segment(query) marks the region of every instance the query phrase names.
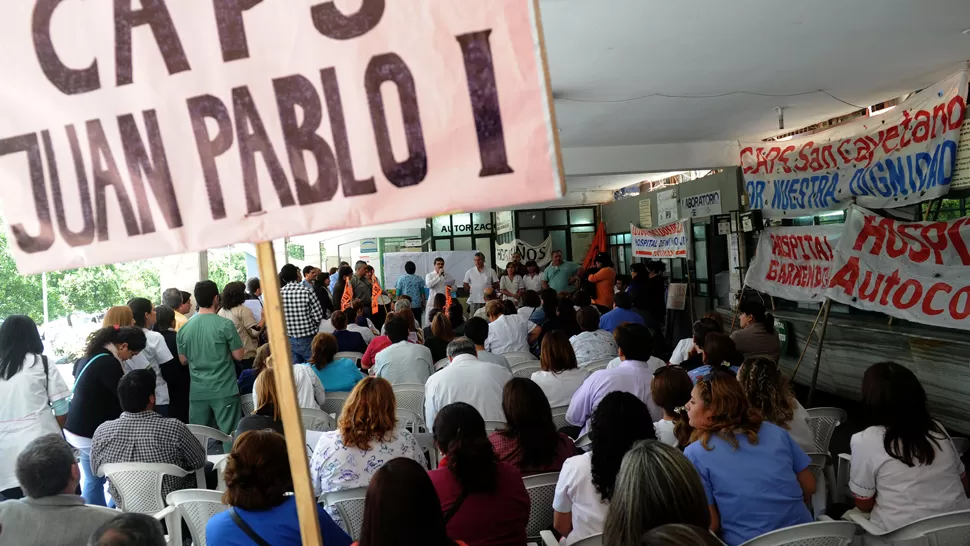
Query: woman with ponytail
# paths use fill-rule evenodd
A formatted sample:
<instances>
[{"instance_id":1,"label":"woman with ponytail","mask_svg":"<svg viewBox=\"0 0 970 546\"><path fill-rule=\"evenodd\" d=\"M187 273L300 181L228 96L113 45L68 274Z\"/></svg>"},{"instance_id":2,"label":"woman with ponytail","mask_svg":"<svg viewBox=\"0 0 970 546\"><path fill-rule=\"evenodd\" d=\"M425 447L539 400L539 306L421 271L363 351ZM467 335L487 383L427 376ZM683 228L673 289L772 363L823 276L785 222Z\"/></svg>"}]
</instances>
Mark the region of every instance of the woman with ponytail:
<instances>
[{"instance_id":1,"label":"woman with ponytail","mask_svg":"<svg viewBox=\"0 0 970 546\"><path fill-rule=\"evenodd\" d=\"M97 469L91 468L90 459L91 438L98 426L107 421L116 419L122 414L117 392L118 383L124 374L122 362L129 360L146 348L146 336L141 328L132 326L109 326L96 331L90 336L84 355L74 367L77 371L73 398L71 402L65 429L65 439L80 451L81 484L82 494L87 504L105 506L104 489L105 478L97 476Z\"/></svg>"},{"instance_id":2,"label":"woman with ponytail","mask_svg":"<svg viewBox=\"0 0 970 546\"><path fill-rule=\"evenodd\" d=\"M788 381L774 361L767 358L751 358L744 361L738 372L737 377L751 406L761 412L763 419L787 430L799 446L807 453L816 451L814 435L809 424L809 415L803 406L796 399Z\"/></svg>"},{"instance_id":3,"label":"woman with ponytail","mask_svg":"<svg viewBox=\"0 0 970 546\"><path fill-rule=\"evenodd\" d=\"M777 333L774 328L774 319L772 313L767 313L762 301L748 299L741 302L739 306L739 317L741 329L731 333L731 337L735 344L738 352L742 354L744 359L759 357L769 358L777 363L780 358L780 341Z\"/></svg>"},{"instance_id":4,"label":"woman with ponytail","mask_svg":"<svg viewBox=\"0 0 970 546\"><path fill-rule=\"evenodd\" d=\"M440 451L446 455L438 469L429 472L440 500L448 536L472 546L484 545L497 546L519 546L526 543L526 529L530 508L530 501L518 469L505 463L498 462L486 433L484 420L475 408L463 401L445 406L439 411L433 425L434 438Z\"/></svg>"}]
</instances>

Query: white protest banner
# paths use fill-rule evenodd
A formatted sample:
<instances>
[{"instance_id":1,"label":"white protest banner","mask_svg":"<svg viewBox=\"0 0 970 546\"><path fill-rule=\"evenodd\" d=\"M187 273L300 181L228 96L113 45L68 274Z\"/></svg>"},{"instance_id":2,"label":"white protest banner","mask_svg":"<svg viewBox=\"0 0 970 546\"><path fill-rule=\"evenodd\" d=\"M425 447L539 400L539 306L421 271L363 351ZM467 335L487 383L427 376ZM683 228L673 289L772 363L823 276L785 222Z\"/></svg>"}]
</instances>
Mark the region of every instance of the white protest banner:
<instances>
[{"instance_id":1,"label":"white protest banner","mask_svg":"<svg viewBox=\"0 0 970 546\"><path fill-rule=\"evenodd\" d=\"M843 228L841 224L820 226L796 226L767 228L761 234L756 252L745 277L745 284L754 289L771 295L795 301L818 302L824 300L824 292L829 284L835 249L838 244Z\"/></svg>"},{"instance_id":2,"label":"white protest banner","mask_svg":"<svg viewBox=\"0 0 970 546\"><path fill-rule=\"evenodd\" d=\"M965 117L968 76L966 70L961 70L941 82L914 95L891 110L876 117L865 117L812 136L776 142L741 143L740 161L751 209L761 209L766 216L804 216L819 211L845 209L855 199L860 206L876 208L893 208L936 198L949 192L957 151L957 144Z\"/></svg>"},{"instance_id":3,"label":"white protest banner","mask_svg":"<svg viewBox=\"0 0 970 546\"><path fill-rule=\"evenodd\" d=\"M631 224L632 247L633 257L662 258L689 258L689 232L686 221L669 224L660 228L648 229L641 229Z\"/></svg>"},{"instance_id":4,"label":"white protest banner","mask_svg":"<svg viewBox=\"0 0 970 546\"><path fill-rule=\"evenodd\" d=\"M681 202L682 216L685 218L701 218L721 214L721 200L719 190L682 198Z\"/></svg>"},{"instance_id":5,"label":"white protest banner","mask_svg":"<svg viewBox=\"0 0 970 546\"><path fill-rule=\"evenodd\" d=\"M4 38L0 116L0 180L5 218L13 235L11 249L23 273L137 259L321 231L378 224L463 210L487 210L560 197L562 182L536 0L495 0L476 2L358 0L354 2L271 0L96 2L37 0L4 3L0 10L0 33Z\"/></svg>"},{"instance_id":6,"label":"white protest banner","mask_svg":"<svg viewBox=\"0 0 970 546\"><path fill-rule=\"evenodd\" d=\"M836 250L832 276L826 296L834 300L863 309L881 312L907 320L944 327L970 330L970 218L965 217L950 221L905 222L879 216L861 207L854 206L849 209L842 235Z\"/></svg>"},{"instance_id":7,"label":"white protest banner","mask_svg":"<svg viewBox=\"0 0 970 546\"><path fill-rule=\"evenodd\" d=\"M521 255L523 264L529 261L535 261L540 268L544 267L551 262L551 258L552 242L551 237L547 237L540 246L533 246L521 240L517 239L509 243L496 246L496 269L504 271L505 265L512 260L512 255L517 252Z\"/></svg>"},{"instance_id":8,"label":"white protest banner","mask_svg":"<svg viewBox=\"0 0 970 546\"><path fill-rule=\"evenodd\" d=\"M677 199L677 188L666 190L657 192L658 210L658 225L662 226L678 220L679 216L679 203Z\"/></svg>"}]
</instances>

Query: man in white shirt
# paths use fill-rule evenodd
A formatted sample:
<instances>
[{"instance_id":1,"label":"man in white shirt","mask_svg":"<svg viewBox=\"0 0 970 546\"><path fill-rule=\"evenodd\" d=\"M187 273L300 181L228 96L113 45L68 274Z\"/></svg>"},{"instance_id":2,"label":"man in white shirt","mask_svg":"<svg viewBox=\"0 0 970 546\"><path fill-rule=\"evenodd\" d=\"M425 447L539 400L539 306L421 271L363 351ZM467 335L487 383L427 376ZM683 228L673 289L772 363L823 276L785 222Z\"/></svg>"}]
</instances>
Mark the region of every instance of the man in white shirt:
<instances>
[{"instance_id":1,"label":"man in white shirt","mask_svg":"<svg viewBox=\"0 0 970 546\"><path fill-rule=\"evenodd\" d=\"M488 304L486 308L489 321L489 332L485 342L485 349L499 355L511 352L528 352L531 344L535 342L541 333L541 328L530 321L524 319L517 314L504 315L504 303L500 301L493 301Z\"/></svg>"},{"instance_id":2,"label":"man in white shirt","mask_svg":"<svg viewBox=\"0 0 970 546\"><path fill-rule=\"evenodd\" d=\"M426 346L408 342L409 327L404 316L396 315L385 323L385 332L392 344L379 352L375 358L375 375L388 380L392 385L403 384L425 384L434 372L434 361L430 350Z\"/></svg>"},{"instance_id":3,"label":"man in white shirt","mask_svg":"<svg viewBox=\"0 0 970 546\"><path fill-rule=\"evenodd\" d=\"M477 352L477 359L483 362L493 363L506 369L511 371L511 367L507 359L503 356L495 354L485 349L484 345L488 337L489 331L489 323L485 318L473 317L466 322L464 332L466 337L470 339L475 345Z\"/></svg>"},{"instance_id":4,"label":"man in white shirt","mask_svg":"<svg viewBox=\"0 0 970 546\"><path fill-rule=\"evenodd\" d=\"M365 343L369 345L371 341L375 338L375 333L368 326L361 326L356 323L357 315L357 311L355 307L352 306L343 311L348 321L347 330L353 332L359 333L364 339Z\"/></svg>"},{"instance_id":5,"label":"man in white shirt","mask_svg":"<svg viewBox=\"0 0 970 546\"><path fill-rule=\"evenodd\" d=\"M427 302L433 302L436 294L446 294L446 287L451 285L453 289L455 284L455 279L445 272L445 260L438 256L434 261L434 270L425 275L425 283L429 291ZM432 305L427 305L425 311L425 323L431 323L427 316L430 312Z\"/></svg>"},{"instance_id":6,"label":"man in white shirt","mask_svg":"<svg viewBox=\"0 0 970 546\"><path fill-rule=\"evenodd\" d=\"M485 421L506 421L502 405L504 385L512 378L511 373L506 369L483 362L476 358L477 353L474 342L466 337L459 337L450 342L446 351L451 364L432 376L426 383L425 398L425 416L428 427L432 427L438 411L449 404L461 401L469 404L476 408Z\"/></svg>"},{"instance_id":7,"label":"man in white shirt","mask_svg":"<svg viewBox=\"0 0 970 546\"><path fill-rule=\"evenodd\" d=\"M498 290L492 287L486 287L483 292L483 299L486 304L473 313L472 317L479 317L487 320L486 308L488 303L492 301L501 301L501 296Z\"/></svg>"},{"instance_id":8,"label":"man in white shirt","mask_svg":"<svg viewBox=\"0 0 970 546\"><path fill-rule=\"evenodd\" d=\"M494 270L490 268L485 267L485 258L483 253L479 252L474 255L475 267L468 270L465 274L463 282L464 289L468 294L469 313L474 315L476 311L485 305L484 294L484 290L488 287L497 288L499 280Z\"/></svg>"}]
</instances>

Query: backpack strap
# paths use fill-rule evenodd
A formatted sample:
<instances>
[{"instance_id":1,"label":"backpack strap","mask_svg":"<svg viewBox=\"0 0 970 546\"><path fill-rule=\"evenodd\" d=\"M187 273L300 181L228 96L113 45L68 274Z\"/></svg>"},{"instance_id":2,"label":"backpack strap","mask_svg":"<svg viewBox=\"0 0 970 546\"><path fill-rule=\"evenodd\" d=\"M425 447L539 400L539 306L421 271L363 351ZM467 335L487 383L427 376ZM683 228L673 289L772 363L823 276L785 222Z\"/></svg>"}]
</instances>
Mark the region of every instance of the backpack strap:
<instances>
[{"instance_id":1,"label":"backpack strap","mask_svg":"<svg viewBox=\"0 0 970 546\"><path fill-rule=\"evenodd\" d=\"M233 521L253 542L259 546L272 546L264 539L248 524L241 518L234 507L230 507L228 511Z\"/></svg>"},{"instance_id":2,"label":"backpack strap","mask_svg":"<svg viewBox=\"0 0 970 546\"><path fill-rule=\"evenodd\" d=\"M84 371L89 368L90 364L94 361L108 353L100 353L87 361L81 371L77 376L74 384L74 388L71 390L76 390L78 384L79 384L80 380L83 375ZM46 359L45 362L46 365Z\"/></svg>"}]
</instances>

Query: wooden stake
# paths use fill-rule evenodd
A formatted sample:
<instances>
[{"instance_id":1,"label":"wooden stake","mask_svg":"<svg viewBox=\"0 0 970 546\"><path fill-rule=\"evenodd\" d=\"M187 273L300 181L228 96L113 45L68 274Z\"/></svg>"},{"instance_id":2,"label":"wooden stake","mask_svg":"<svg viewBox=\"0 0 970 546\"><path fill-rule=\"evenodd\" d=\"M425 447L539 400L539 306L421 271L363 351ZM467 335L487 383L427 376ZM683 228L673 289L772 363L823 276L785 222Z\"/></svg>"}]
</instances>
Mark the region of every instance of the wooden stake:
<instances>
[{"instance_id":1,"label":"wooden stake","mask_svg":"<svg viewBox=\"0 0 970 546\"><path fill-rule=\"evenodd\" d=\"M289 341L286 335L280 292L280 285L272 242L261 242L256 244L256 250L264 299L263 315L266 319L266 325L273 358L273 368L276 380L278 402L285 434L288 455L301 530L302 544L306 546L323 546L318 518L317 507L311 482L304 430L297 400Z\"/></svg>"},{"instance_id":2,"label":"wooden stake","mask_svg":"<svg viewBox=\"0 0 970 546\"><path fill-rule=\"evenodd\" d=\"M824 310L825 306L824 303L820 308L814 323L806 340L805 345L790 379L794 382L798 370L802 362L810 344L815 331L818 325Z\"/></svg>"},{"instance_id":3,"label":"wooden stake","mask_svg":"<svg viewBox=\"0 0 970 546\"><path fill-rule=\"evenodd\" d=\"M806 406L811 407L814 393L816 388L820 366L820 362L828 321L831 302L827 297L823 307L824 313L821 329L819 333L816 355L815 356L815 366L813 372L812 380L806 402Z\"/></svg>"}]
</instances>

